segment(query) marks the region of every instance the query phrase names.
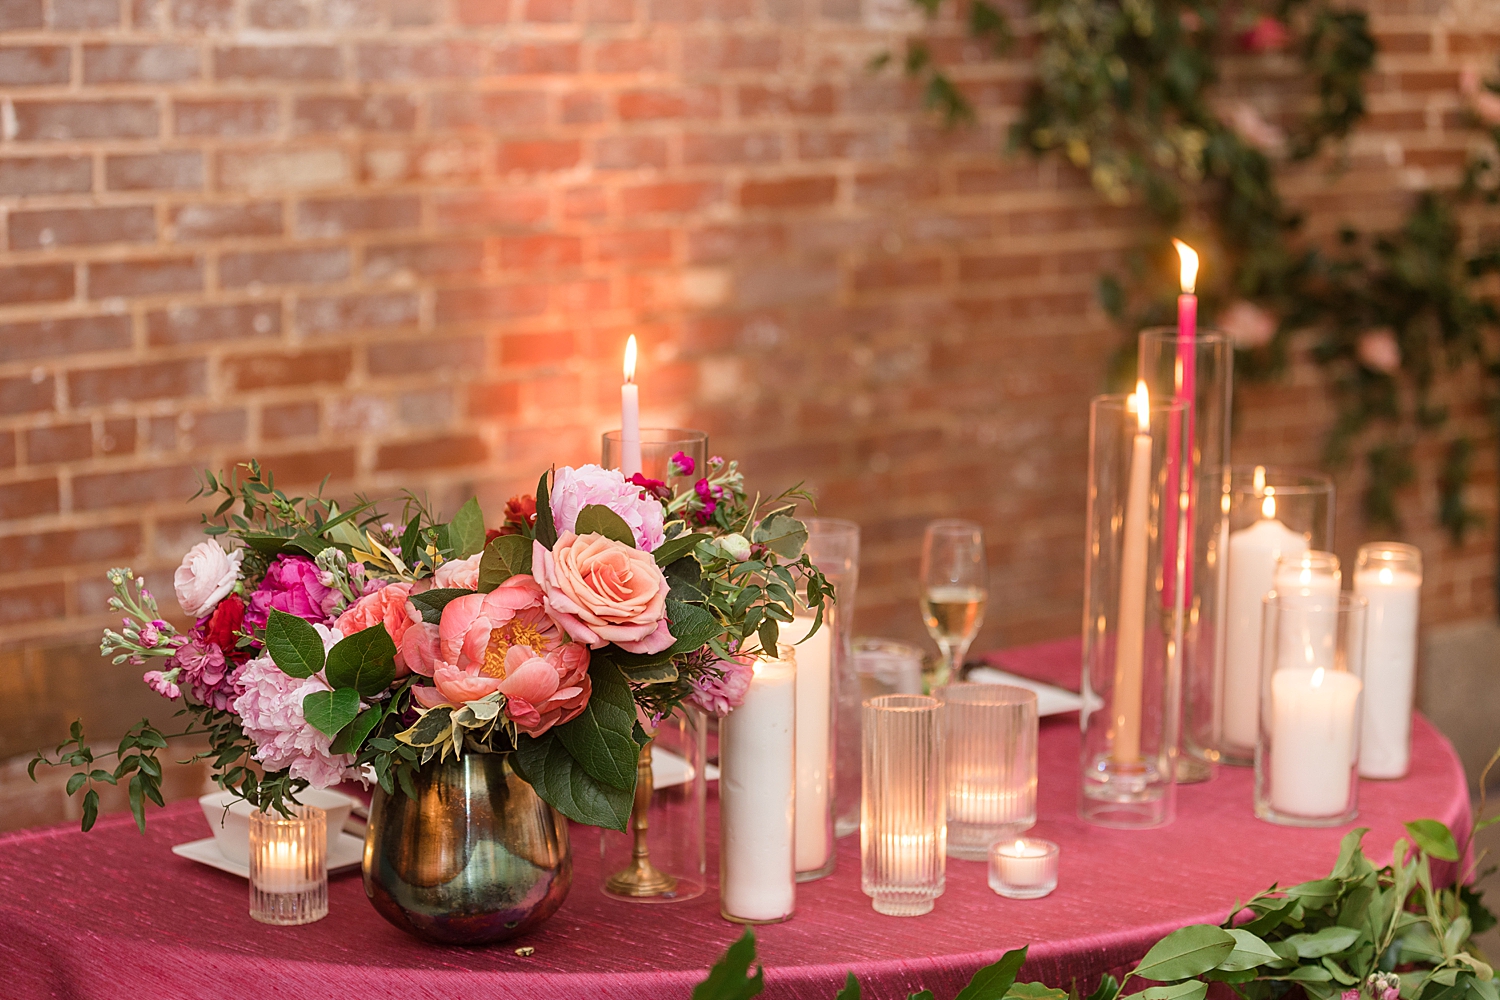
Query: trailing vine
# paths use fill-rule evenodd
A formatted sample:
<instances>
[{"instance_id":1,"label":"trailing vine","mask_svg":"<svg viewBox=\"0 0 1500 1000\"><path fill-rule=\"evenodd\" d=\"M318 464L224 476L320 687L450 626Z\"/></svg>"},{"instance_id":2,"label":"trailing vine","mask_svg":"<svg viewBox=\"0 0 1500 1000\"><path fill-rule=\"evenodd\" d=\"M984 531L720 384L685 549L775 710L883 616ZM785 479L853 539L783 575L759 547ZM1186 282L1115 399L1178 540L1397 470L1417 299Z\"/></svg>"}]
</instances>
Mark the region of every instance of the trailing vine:
<instances>
[{"instance_id":1,"label":"trailing vine","mask_svg":"<svg viewBox=\"0 0 1500 1000\"><path fill-rule=\"evenodd\" d=\"M1437 518L1457 544L1478 520L1464 499L1474 445L1464 434L1447 430L1448 410L1437 401L1455 369L1468 369L1490 421L1499 420L1500 355L1492 345L1500 313L1475 282L1500 269L1500 243L1473 249L1457 217L1460 206L1500 200L1500 156L1475 155L1459 187L1419 193L1403 226L1391 234L1365 234L1348 227L1327 250L1301 239L1301 217L1284 203L1277 184L1278 166L1308 161L1339 147L1365 117L1365 82L1377 54L1365 12L1320 0L1275 0L1257 5L1214 0L1030 0L1028 27L1036 31L1035 78L1009 147L1040 157L1056 154L1087 173L1096 191L1109 203L1144 205L1152 222L1120 273L1100 276L1100 302L1133 338L1120 355L1124 364L1140 326L1172 322L1177 288L1170 238L1184 229L1215 266L1199 292L1205 317L1235 333L1238 371L1255 379L1284 369L1292 335L1313 330L1312 358L1324 369L1339 412L1323 456L1331 466L1348 464L1360 449L1369 475L1363 506L1370 523L1400 530L1397 491L1414 479L1413 447L1422 436L1436 436L1447 455L1437 481L1440 497ZM1283 131L1243 102L1227 111L1216 97L1220 61L1236 50L1259 56L1293 53L1311 84L1310 109ZM973 108L918 38L907 42L905 71L923 82L926 103L954 124L973 119ZM972 0L966 30L999 54L1013 36L1004 14L984 0ZM1465 81L1475 120L1500 150L1500 84ZM933 19L942 0L913 0Z\"/></svg>"}]
</instances>

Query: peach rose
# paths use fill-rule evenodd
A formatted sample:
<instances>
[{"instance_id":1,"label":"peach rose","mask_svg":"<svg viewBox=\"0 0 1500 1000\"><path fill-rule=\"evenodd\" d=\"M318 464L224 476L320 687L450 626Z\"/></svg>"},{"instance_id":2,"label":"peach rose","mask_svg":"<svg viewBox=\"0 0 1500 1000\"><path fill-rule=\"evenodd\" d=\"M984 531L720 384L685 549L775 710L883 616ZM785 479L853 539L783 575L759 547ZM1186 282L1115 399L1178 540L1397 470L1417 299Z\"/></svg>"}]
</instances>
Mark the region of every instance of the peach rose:
<instances>
[{"instance_id":1,"label":"peach rose","mask_svg":"<svg viewBox=\"0 0 1500 1000\"><path fill-rule=\"evenodd\" d=\"M477 700L497 691L506 697L504 712L521 731L536 738L554 726L570 721L582 712L591 694L588 666L590 658L588 648L578 643L567 643L552 652L541 654L524 645L510 645L503 658L503 676L494 677L482 672L443 665L435 671L435 688L421 687L412 689L418 701L428 707Z\"/></svg>"},{"instance_id":2,"label":"peach rose","mask_svg":"<svg viewBox=\"0 0 1500 1000\"><path fill-rule=\"evenodd\" d=\"M674 642L664 613L669 584L651 555L598 534L577 535L568 530L561 534L550 552L537 541L533 546L533 573L545 596L546 607L574 639L596 648L612 642L631 653L655 653L667 649Z\"/></svg>"},{"instance_id":3,"label":"peach rose","mask_svg":"<svg viewBox=\"0 0 1500 1000\"><path fill-rule=\"evenodd\" d=\"M345 636L382 623L397 649L395 660L398 677L404 676L412 670L404 654L403 642L411 626L422 622L420 612L408 599L412 591L412 583L394 583L364 595L344 612L333 625Z\"/></svg>"},{"instance_id":4,"label":"peach rose","mask_svg":"<svg viewBox=\"0 0 1500 1000\"><path fill-rule=\"evenodd\" d=\"M433 583L436 588L454 588L476 590L478 586L479 566L482 553L478 553L461 560L449 560L438 567L434 574Z\"/></svg>"}]
</instances>

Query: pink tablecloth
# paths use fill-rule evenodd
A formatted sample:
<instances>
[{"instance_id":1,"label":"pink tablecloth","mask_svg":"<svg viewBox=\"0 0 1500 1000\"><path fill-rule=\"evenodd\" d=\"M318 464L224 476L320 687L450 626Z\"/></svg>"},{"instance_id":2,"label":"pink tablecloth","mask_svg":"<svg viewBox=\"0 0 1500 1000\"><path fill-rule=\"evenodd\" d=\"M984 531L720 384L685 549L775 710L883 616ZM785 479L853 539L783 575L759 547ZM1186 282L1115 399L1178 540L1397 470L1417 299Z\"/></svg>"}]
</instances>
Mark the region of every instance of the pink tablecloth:
<instances>
[{"instance_id":1,"label":"pink tablecloth","mask_svg":"<svg viewBox=\"0 0 1500 1000\"><path fill-rule=\"evenodd\" d=\"M466 998L681 998L740 929L719 919L714 893L674 906L642 907L602 896L594 831L574 827L576 875L572 894L554 919L524 941L478 949L434 947L409 938L380 919L365 899L357 875L332 882L329 918L302 928L272 928L248 919L245 881L173 856L169 845L209 835L197 805L183 802L153 816L142 838L127 818L108 817L88 836L63 826L0 838L0 998L231 999L273 997L412 1000ZM1087 826L1075 818L1077 736L1076 715L1043 723L1038 834L1062 845L1060 887L1045 900L1002 900L987 888L982 864L949 860L946 892L930 915L909 919L878 916L860 892L858 838L843 839L834 876L799 888L797 915L791 922L758 930L770 997L829 998L852 967L873 998L904 996L923 985L951 997L974 970L1013 946L1032 944L1026 975L1065 987L1075 979L1086 994L1101 971L1122 967L1169 930L1190 922L1222 920L1232 904L1276 881L1286 884L1327 874L1344 830L1296 830L1268 825L1252 818L1250 771L1224 768L1211 783L1181 788L1177 822L1156 832L1119 832ZM1372 828L1365 842L1378 863L1385 862L1405 820L1432 816L1466 831L1469 813L1464 778L1452 746L1423 719L1415 721L1412 775L1399 782L1364 782L1360 824ZM1015 672L1077 682L1077 643L1062 642L999 654L998 661ZM528 958L515 955L516 943L536 948Z\"/></svg>"}]
</instances>

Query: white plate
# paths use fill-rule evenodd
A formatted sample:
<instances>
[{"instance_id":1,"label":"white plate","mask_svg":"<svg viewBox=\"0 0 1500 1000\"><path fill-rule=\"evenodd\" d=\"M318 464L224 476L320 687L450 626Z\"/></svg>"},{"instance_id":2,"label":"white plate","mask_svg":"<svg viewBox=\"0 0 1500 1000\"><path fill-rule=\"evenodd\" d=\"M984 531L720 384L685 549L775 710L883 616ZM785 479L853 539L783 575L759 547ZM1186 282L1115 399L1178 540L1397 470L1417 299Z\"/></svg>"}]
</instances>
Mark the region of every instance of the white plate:
<instances>
[{"instance_id":1,"label":"white plate","mask_svg":"<svg viewBox=\"0 0 1500 1000\"><path fill-rule=\"evenodd\" d=\"M1082 697L1078 694L1059 687L986 666L979 666L969 670L965 676L966 680L979 683L1012 685L1034 691L1038 697L1038 716L1046 716L1081 710L1083 703Z\"/></svg>"},{"instance_id":2,"label":"white plate","mask_svg":"<svg viewBox=\"0 0 1500 1000\"><path fill-rule=\"evenodd\" d=\"M653 788L664 788L687 782L691 778L692 768L687 759L653 744L652 749ZM719 770L714 764L708 764L705 769L705 780L712 781L719 779Z\"/></svg>"},{"instance_id":3,"label":"white plate","mask_svg":"<svg viewBox=\"0 0 1500 1000\"><path fill-rule=\"evenodd\" d=\"M243 878L249 878L249 868L225 857L220 851L214 837L172 846L172 853ZM329 846L327 866L330 875L360 866L362 861L364 841L347 833L340 833Z\"/></svg>"}]
</instances>

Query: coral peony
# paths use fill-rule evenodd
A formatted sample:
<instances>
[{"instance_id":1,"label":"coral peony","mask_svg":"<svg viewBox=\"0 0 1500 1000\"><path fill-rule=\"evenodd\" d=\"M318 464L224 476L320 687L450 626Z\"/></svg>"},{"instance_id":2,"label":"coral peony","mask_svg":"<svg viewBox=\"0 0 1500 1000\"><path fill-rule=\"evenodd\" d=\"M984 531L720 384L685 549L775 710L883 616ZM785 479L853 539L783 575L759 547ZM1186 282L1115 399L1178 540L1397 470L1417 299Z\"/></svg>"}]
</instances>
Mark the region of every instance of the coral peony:
<instances>
[{"instance_id":1,"label":"coral peony","mask_svg":"<svg viewBox=\"0 0 1500 1000\"><path fill-rule=\"evenodd\" d=\"M666 649L674 643L665 615L665 600L670 586L650 554L597 534L580 536L565 530L550 552L538 542L533 542L533 573L546 595L546 606L573 638L596 648L612 642L633 653L655 653Z\"/></svg>"},{"instance_id":2,"label":"coral peony","mask_svg":"<svg viewBox=\"0 0 1500 1000\"><path fill-rule=\"evenodd\" d=\"M409 628L414 624L421 622L421 615L408 599L412 590L412 583L394 583L363 596L337 619L335 627L346 636L381 623L398 649L395 659L398 678L411 671L403 652L403 640Z\"/></svg>"},{"instance_id":3,"label":"coral peony","mask_svg":"<svg viewBox=\"0 0 1500 1000\"><path fill-rule=\"evenodd\" d=\"M1245 300L1236 300L1221 314L1218 325L1227 332L1235 348L1245 350L1257 349L1270 343L1276 331L1277 322L1274 316L1264 309Z\"/></svg>"},{"instance_id":4,"label":"coral peony","mask_svg":"<svg viewBox=\"0 0 1500 1000\"><path fill-rule=\"evenodd\" d=\"M1385 327L1367 331L1359 335L1356 347L1357 356L1360 363L1370 370L1389 375L1398 371L1401 365L1401 350L1394 333L1390 328Z\"/></svg>"},{"instance_id":5,"label":"coral peony","mask_svg":"<svg viewBox=\"0 0 1500 1000\"><path fill-rule=\"evenodd\" d=\"M238 581L244 552L241 548L227 553L216 541L207 540L190 547L174 574L174 591L183 611L193 618L203 617L226 595L230 592Z\"/></svg>"},{"instance_id":6,"label":"coral peony","mask_svg":"<svg viewBox=\"0 0 1500 1000\"><path fill-rule=\"evenodd\" d=\"M554 726L570 721L582 712L591 694L591 683L588 675L589 649L578 643L566 643L544 654L524 645L510 645L499 660L481 665L472 664L466 669L444 664L437 668L434 675L435 687L412 688L414 697L424 706L455 705L480 699L497 692L505 696L505 713L521 731L533 736L540 736Z\"/></svg>"},{"instance_id":7,"label":"coral peony","mask_svg":"<svg viewBox=\"0 0 1500 1000\"><path fill-rule=\"evenodd\" d=\"M743 703L753 675L753 662L751 657L739 656L729 660L717 659L692 681L693 689L687 700L708 714L721 718Z\"/></svg>"},{"instance_id":8,"label":"coral peony","mask_svg":"<svg viewBox=\"0 0 1500 1000\"><path fill-rule=\"evenodd\" d=\"M280 555L271 563L259 587L251 597L244 618L247 626L257 632L265 627L271 609L276 609L318 623L326 622L342 600L338 591L321 583L321 574L314 561L304 556Z\"/></svg>"},{"instance_id":9,"label":"coral peony","mask_svg":"<svg viewBox=\"0 0 1500 1000\"><path fill-rule=\"evenodd\" d=\"M585 465L577 468L565 467L556 470L551 495L551 503L556 530L560 533L574 531L579 512L587 505L603 505L619 515L631 529L637 548L646 552L654 551L664 541L662 505L655 499L642 493L641 487L631 483L617 470L607 470L595 465Z\"/></svg>"},{"instance_id":10,"label":"coral peony","mask_svg":"<svg viewBox=\"0 0 1500 1000\"><path fill-rule=\"evenodd\" d=\"M354 756L330 754L332 738L308 724L303 713L302 702L308 694L331 689L320 673L301 679L284 674L267 655L249 661L240 672L239 681L242 692L234 701L233 708L240 717L245 734L257 744L255 758L269 770L289 769L292 778L308 780L314 787L329 787L353 775Z\"/></svg>"},{"instance_id":11,"label":"coral peony","mask_svg":"<svg viewBox=\"0 0 1500 1000\"><path fill-rule=\"evenodd\" d=\"M474 590L478 588L479 565L483 553L477 553L467 558L458 560L449 560L438 567L433 576L433 585L438 588L456 588Z\"/></svg>"}]
</instances>

